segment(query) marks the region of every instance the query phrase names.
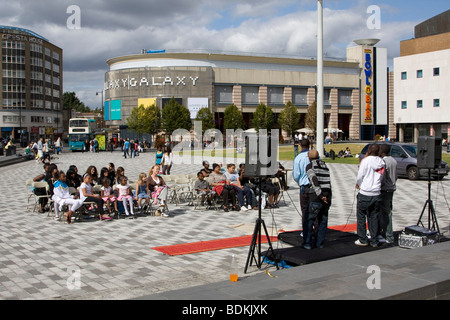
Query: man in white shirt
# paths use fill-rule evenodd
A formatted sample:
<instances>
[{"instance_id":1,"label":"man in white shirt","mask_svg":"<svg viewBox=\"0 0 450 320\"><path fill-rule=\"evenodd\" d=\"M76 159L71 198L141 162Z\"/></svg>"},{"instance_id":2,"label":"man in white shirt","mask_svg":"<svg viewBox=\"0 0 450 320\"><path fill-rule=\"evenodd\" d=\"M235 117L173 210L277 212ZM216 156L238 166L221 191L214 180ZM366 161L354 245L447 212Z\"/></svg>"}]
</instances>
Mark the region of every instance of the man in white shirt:
<instances>
[{"instance_id":1,"label":"man in white shirt","mask_svg":"<svg viewBox=\"0 0 450 320\"><path fill-rule=\"evenodd\" d=\"M381 185L385 169L385 162L378 156L379 152L379 146L375 144L369 145L369 147L365 158L361 161L358 172L356 188L360 190L357 197L357 230L358 240L355 241L355 244L361 246L366 246L370 243L373 248L378 246L377 234L378 230L378 215L380 203ZM367 222L370 235L370 240L367 236L366 231L366 220Z\"/></svg>"}]
</instances>

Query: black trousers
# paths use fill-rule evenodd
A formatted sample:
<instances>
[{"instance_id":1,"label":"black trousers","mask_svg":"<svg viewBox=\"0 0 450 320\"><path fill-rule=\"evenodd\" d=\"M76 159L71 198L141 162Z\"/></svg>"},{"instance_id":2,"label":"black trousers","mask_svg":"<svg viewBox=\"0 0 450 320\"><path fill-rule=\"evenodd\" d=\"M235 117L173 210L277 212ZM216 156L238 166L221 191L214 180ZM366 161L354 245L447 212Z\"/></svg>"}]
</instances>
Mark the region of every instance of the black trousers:
<instances>
[{"instance_id":1,"label":"black trousers","mask_svg":"<svg viewBox=\"0 0 450 320\"><path fill-rule=\"evenodd\" d=\"M100 198L88 196L84 201L85 202L95 202L97 207L96 212L100 214L104 214L103 204L103 200Z\"/></svg>"},{"instance_id":2,"label":"black trousers","mask_svg":"<svg viewBox=\"0 0 450 320\"><path fill-rule=\"evenodd\" d=\"M233 187L232 189L223 188L221 195L224 202L224 206L228 206L231 199L231 203L233 207L236 205L236 193Z\"/></svg>"}]
</instances>

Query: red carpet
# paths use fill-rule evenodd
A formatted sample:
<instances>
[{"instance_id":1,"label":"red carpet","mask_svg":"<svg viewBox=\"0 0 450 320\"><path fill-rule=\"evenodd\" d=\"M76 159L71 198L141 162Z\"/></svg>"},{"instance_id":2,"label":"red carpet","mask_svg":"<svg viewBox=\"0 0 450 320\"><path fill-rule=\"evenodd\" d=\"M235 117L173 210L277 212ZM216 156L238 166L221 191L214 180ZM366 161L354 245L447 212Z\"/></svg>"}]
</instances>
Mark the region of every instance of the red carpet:
<instances>
[{"instance_id":1,"label":"red carpet","mask_svg":"<svg viewBox=\"0 0 450 320\"><path fill-rule=\"evenodd\" d=\"M206 241L195 242L156 247L152 247L151 249L158 251L171 256L180 255L203 252L224 249L247 246L251 246L252 235L245 236L221 239ZM330 225L329 229L338 230L344 232L352 232L356 231L356 224L351 224L347 225L331 226ZM262 243L267 243L267 239L264 234L261 238ZM270 237L270 241L274 242L278 241L278 237Z\"/></svg>"},{"instance_id":2,"label":"red carpet","mask_svg":"<svg viewBox=\"0 0 450 320\"><path fill-rule=\"evenodd\" d=\"M198 242L179 244L166 246L154 247L150 249L159 251L163 253L171 256L188 254L209 251L231 248L247 246L251 246L252 235L247 235L249 236L245 236L230 238ZM267 239L264 234L261 238L262 243L267 243ZM272 242L278 241L277 237L269 237Z\"/></svg>"}]
</instances>

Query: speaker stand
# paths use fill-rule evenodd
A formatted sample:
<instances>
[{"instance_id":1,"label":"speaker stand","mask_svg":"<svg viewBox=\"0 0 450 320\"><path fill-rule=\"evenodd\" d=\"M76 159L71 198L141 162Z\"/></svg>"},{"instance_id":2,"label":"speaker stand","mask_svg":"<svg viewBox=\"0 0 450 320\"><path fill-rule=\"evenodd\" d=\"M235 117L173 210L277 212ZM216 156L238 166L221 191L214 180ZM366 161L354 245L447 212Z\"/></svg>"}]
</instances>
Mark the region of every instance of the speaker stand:
<instances>
[{"instance_id":1,"label":"speaker stand","mask_svg":"<svg viewBox=\"0 0 450 320\"><path fill-rule=\"evenodd\" d=\"M244 273L247 273L248 266L252 264L252 261L254 261L259 270L261 269L262 263L261 242L261 238L262 234L261 225L263 228L268 242L269 248L267 252L271 251L277 270L279 270L279 268L272 245L264 220L261 218L262 214L262 193L261 189L262 183L262 179L260 176L259 181L259 195L258 218L256 221L251 243L244 271ZM257 257L255 257L255 250L257 246Z\"/></svg>"},{"instance_id":2,"label":"speaker stand","mask_svg":"<svg viewBox=\"0 0 450 320\"><path fill-rule=\"evenodd\" d=\"M417 223L417 227L420 224L423 228L424 226L422 220L424 213L428 206L428 229L430 230L437 231L440 236L440 231L435 211L432 200L431 199L431 169L428 169L428 198L425 203L419 219Z\"/></svg>"}]
</instances>

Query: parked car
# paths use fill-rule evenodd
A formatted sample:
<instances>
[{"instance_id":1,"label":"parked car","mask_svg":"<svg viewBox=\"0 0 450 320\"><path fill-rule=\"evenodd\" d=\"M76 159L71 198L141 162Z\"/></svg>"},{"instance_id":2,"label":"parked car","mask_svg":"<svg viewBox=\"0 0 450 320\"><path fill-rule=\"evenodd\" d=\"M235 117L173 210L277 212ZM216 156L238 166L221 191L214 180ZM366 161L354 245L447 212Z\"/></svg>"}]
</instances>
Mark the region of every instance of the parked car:
<instances>
[{"instance_id":1,"label":"parked car","mask_svg":"<svg viewBox=\"0 0 450 320\"><path fill-rule=\"evenodd\" d=\"M417 165L417 145L415 144L400 143L384 142L377 142L377 144L381 144L385 143L391 146L390 156L392 156L397 162L397 170L398 176L405 176L412 180L418 180L421 176L428 177L428 169L418 168ZM445 161L441 161L441 165L437 168L431 169L431 175L433 178L440 179L447 175L450 169ZM367 144L362 150L359 158L361 162L363 158L364 158L370 144Z\"/></svg>"}]
</instances>

